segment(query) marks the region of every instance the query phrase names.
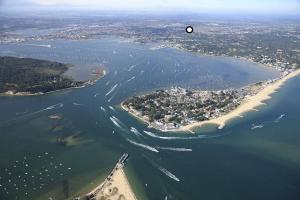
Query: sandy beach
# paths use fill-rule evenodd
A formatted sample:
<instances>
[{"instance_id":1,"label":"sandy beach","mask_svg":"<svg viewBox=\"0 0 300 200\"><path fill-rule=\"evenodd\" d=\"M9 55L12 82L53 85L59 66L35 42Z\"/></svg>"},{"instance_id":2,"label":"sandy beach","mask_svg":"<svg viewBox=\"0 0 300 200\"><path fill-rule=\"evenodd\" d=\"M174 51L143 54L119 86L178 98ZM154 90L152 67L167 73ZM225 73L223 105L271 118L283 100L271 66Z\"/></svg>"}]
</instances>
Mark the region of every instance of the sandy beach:
<instances>
[{"instance_id":1,"label":"sandy beach","mask_svg":"<svg viewBox=\"0 0 300 200\"><path fill-rule=\"evenodd\" d=\"M114 170L112 174L105 181L92 191L88 194L97 193L97 195L93 198L96 200L100 200L104 198L106 199L115 200L120 200L118 199L127 200L137 200L137 199L133 191L124 171L121 167L116 170Z\"/></svg>"},{"instance_id":2,"label":"sandy beach","mask_svg":"<svg viewBox=\"0 0 300 200\"><path fill-rule=\"evenodd\" d=\"M234 110L220 117L200 122L196 122L185 126L183 126L177 129L167 130L160 130L163 132L192 132L193 134L193 129L198 127L198 128L204 125L211 124L216 124L220 130L221 129L224 128L227 122L235 118L239 117L243 117L243 114L250 111L257 111L257 107L264 105L266 100L270 99L272 94L278 91L279 88L288 80L299 75L300 75L300 69L298 69L285 76L281 77L281 78L274 82L269 84L259 92L256 95L250 96L244 99L238 107ZM138 114L130 111L122 104L121 105L122 109L126 111L133 116L140 120L149 125L149 123L142 117L138 116Z\"/></svg>"},{"instance_id":3,"label":"sandy beach","mask_svg":"<svg viewBox=\"0 0 300 200\"><path fill-rule=\"evenodd\" d=\"M300 69L297 70L281 78L275 82L271 84L268 85L258 93L256 95L248 97L242 101L241 105L239 106L234 110L225 115L215 119L208 120L206 121L193 123L189 125L181 127L178 131L190 131L196 127L200 127L207 124L214 124L218 125L218 129L223 129L227 122L235 118L239 117L243 117L243 114L250 111L258 111L254 108L260 107L258 106L264 105L266 100L270 99L272 94L278 91L279 88L288 80L299 75L300 75Z\"/></svg>"},{"instance_id":4,"label":"sandy beach","mask_svg":"<svg viewBox=\"0 0 300 200\"><path fill-rule=\"evenodd\" d=\"M142 117L140 116L136 113L132 111L128 111L130 110L124 106L123 103L122 101L120 108L121 106L121 110L122 109L127 112L129 112L127 113L141 122L146 124L149 125L150 125L148 121Z\"/></svg>"}]
</instances>

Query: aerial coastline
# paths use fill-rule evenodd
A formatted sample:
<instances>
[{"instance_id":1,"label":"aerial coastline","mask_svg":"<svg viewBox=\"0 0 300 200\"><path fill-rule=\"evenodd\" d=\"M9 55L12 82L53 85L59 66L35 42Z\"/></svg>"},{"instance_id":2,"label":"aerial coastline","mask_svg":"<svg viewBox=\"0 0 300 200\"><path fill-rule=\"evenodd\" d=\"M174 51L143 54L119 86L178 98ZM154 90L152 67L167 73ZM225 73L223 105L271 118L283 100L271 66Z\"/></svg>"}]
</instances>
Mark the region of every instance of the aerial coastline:
<instances>
[{"instance_id":1,"label":"aerial coastline","mask_svg":"<svg viewBox=\"0 0 300 200\"><path fill-rule=\"evenodd\" d=\"M234 110L227 114L218 118L192 124L182 127L178 130L183 131L188 131L193 129L197 127L200 127L206 124L214 124L218 125L219 130L220 129L224 128L227 122L235 118L244 116L242 115L250 111L257 111L257 107L261 106L266 104L265 101L272 98L272 94L276 93L288 80L297 76L300 75L300 69L298 69L283 77L279 79L273 83L268 85L258 93L256 95L247 97L242 101L240 106L239 106Z\"/></svg>"},{"instance_id":2,"label":"aerial coastline","mask_svg":"<svg viewBox=\"0 0 300 200\"><path fill-rule=\"evenodd\" d=\"M149 125L149 127L158 129L163 132L193 132L193 129L202 127L203 125L212 124L217 125L219 129L223 129L227 122L238 117L243 117L243 114L250 111L257 111L256 108L262 105L264 105L266 100L270 99L272 94L276 92L286 81L299 75L300 75L300 69L297 70L286 72L281 77L277 79L264 82L260 84L262 88L260 88L252 94L247 94L242 97L236 105L232 106L229 111L221 115L216 115L217 117L213 116L212 118L207 117L206 119L202 119L202 121L191 121L187 124L181 125L183 124L178 123L178 125L173 127L169 127L165 124L162 124L154 120L151 122L148 116L143 115L138 111L132 108L125 105L126 100L121 103L121 108L140 120ZM251 85L247 87L252 87Z\"/></svg>"},{"instance_id":3,"label":"aerial coastline","mask_svg":"<svg viewBox=\"0 0 300 200\"><path fill-rule=\"evenodd\" d=\"M300 188L300 137L299 133L300 109L300 35L300 17L288 15L272 16L272 12L252 15L246 12L234 14L220 12L192 14L172 11L151 13L142 11L133 12L94 10L96 3L81 11L80 1L74 10L69 2L62 1L51 4L48 12L45 4L40 12L33 4L26 6L28 0L21 0L17 6L26 8L26 14L3 9L0 36L0 57L12 57L12 62L0 61L0 132L1 150L0 199L11 200L21 199L52 200L58 199L77 200L123 200L220 199L229 200L233 198L249 200L265 198L297 200L296 188ZM237 2L225 3L229 10L235 9ZM259 9L273 7L263 1ZM186 31L187 26L193 26L193 34ZM196 11L196 0L190 8ZM10 5L9 0L4 0L4 6ZM65 4L68 9L60 9ZM228 176L232 181L228 185ZM249 192L250 187L256 192Z\"/></svg>"},{"instance_id":4,"label":"aerial coastline","mask_svg":"<svg viewBox=\"0 0 300 200\"><path fill-rule=\"evenodd\" d=\"M11 91L8 91L4 93L0 93L0 96L17 96L15 97L22 96L36 96L49 94L53 93L67 90L72 89L78 89L83 88L94 85L99 80L104 77L107 73L107 70L105 69L103 69L103 74L100 76L98 76L93 79L83 82L82 85L78 86L74 86L61 89L51 91L47 92L38 92L34 93L24 92L17 92L15 93Z\"/></svg>"},{"instance_id":5,"label":"aerial coastline","mask_svg":"<svg viewBox=\"0 0 300 200\"><path fill-rule=\"evenodd\" d=\"M81 88L85 87L89 85L94 85L100 78L104 77L107 73L106 69L102 66L92 71L91 76L84 81L80 80L76 80L73 76L68 76L64 74L72 69L73 65L44 60L29 58L22 58L14 57L4 56L0 58L0 68L2 72L0 77L1 81L0 86L0 96L32 96L48 94L53 92L62 91L66 89L75 88ZM11 74L14 76L7 76ZM30 77L31 79L27 78Z\"/></svg>"},{"instance_id":6,"label":"aerial coastline","mask_svg":"<svg viewBox=\"0 0 300 200\"><path fill-rule=\"evenodd\" d=\"M129 155L126 153L122 155L122 156L119 160L114 168L104 182L99 185L90 192L83 197L81 198L75 198L78 199L94 200L101 199L106 199L117 200L121 199L126 200L137 200L137 198L134 193L130 184L123 169L124 166L127 159Z\"/></svg>"}]
</instances>

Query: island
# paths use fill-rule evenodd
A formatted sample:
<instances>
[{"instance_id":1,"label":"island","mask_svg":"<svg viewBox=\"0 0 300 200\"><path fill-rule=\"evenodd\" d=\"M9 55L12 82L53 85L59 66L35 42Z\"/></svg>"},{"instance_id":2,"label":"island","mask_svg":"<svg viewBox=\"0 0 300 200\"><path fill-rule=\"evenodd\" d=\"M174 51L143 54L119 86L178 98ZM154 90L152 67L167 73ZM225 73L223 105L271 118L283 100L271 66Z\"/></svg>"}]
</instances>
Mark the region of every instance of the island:
<instances>
[{"instance_id":1,"label":"island","mask_svg":"<svg viewBox=\"0 0 300 200\"><path fill-rule=\"evenodd\" d=\"M1 56L0 59L0 93L7 95L32 95L43 94L59 90L70 88L77 88L82 87L93 84L99 79L107 73L103 67L95 73L93 79L86 81L77 81L70 77L64 75L73 65L56 62L44 60L29 58L21 58L5 56Z\"/></svg>"},{"instance_id":2,"label":"island","mask_svg":"<svg viewBox=\"0 0 300 200\"><path fill-rule=\"evenodd\" d=\"M150 128L154 128L164 132L173 131L188 131L193 132L194 127L200 127L205 124L216 124L220 130L224 127L226 122L237 117L242 117L242 114L251 110L255 110L255 108L263 104L265 100L272 98L269 96L278 90L287 80L300 74L300 69L295 70L286 70L280 78L257 83L236 89L228 89L215 91L195 90L189 90L179 87L173 87L169 89L162 90L158 90L149 94L131 97L121 103L121 107L132 115L148 124Z\"/></svg>"}]
</instances>

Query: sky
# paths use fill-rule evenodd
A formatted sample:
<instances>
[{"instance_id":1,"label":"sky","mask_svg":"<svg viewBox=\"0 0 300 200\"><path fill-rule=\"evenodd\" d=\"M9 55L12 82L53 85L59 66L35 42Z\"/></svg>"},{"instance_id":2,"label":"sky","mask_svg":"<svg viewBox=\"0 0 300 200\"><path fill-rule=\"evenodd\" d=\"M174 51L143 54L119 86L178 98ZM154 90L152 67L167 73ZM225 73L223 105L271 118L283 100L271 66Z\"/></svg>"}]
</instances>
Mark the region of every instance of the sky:
<instances>
[{"instance_id":1,"label":"sky","mask_svg":"<svg viewBox=\"0 0 300 200\"><path fill-rule=\"evenodd\" d=\"M211 11L218 12L250 12L258 13L256 12L269 13L285 13L294 14L300 13L300 0L0 0L0 7L5 9L14 8L69 8L103 10L156 10L160 11L167 10L175 10L185 12L207 12Z\"/></svg>"}]
</instances>

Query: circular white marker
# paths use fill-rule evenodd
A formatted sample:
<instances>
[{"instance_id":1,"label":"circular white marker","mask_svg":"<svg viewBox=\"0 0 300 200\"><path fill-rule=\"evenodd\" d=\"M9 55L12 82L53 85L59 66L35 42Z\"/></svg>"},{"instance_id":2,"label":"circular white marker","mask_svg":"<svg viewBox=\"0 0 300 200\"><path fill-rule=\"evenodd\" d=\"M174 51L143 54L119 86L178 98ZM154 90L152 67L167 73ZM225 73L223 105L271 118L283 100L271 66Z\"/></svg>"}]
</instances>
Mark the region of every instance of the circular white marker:
<instances>
[{"instance_id":1,"label":"circular white marker","mask_svg":"<svg viewBox=\"0 0 300 200\"><path fill-rule=\"evenodd\" d=\"M186 29L187 34L188 33L192 33L193 31L193 27L191 26L187 26Z\"/></svg>"}]
</instances>

